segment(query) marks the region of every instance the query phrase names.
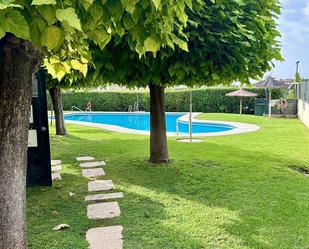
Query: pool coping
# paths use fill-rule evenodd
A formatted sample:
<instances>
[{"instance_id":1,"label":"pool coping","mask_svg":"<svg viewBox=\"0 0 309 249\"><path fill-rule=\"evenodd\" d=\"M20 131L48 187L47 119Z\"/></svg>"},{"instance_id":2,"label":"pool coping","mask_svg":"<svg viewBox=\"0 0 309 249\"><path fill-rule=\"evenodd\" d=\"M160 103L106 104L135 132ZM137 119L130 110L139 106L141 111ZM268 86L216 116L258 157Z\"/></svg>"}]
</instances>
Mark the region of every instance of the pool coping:
<instances>
[{"instance_id":1,"label":"pool coping","mask_svg":"<svg viewBox=\"0 0 309 249\"><path fill-rule=\"evenodd\" d=\"M195 118L203 113L198 112L194 112L192 115L192 122L197 123L209 123L227 125L235 127L235 128L231 130L218 132L201 133L197 133L191 134L195 137L204 137L219 136L240 134L245 133L252 132L260 130L259 126L252 124L235 122L223 121L205 120L197 119ZM66 123L86 126L104 129L111 131L123 133L143 135L150 135L150 131L144 131L126 128L120 126L87 122L81 121L65 120ZM128 112L75 112L73 113L66 113L65 116L68 115L94 114L106 113L111 114L128 114ZM189 123L189 113L179 112L167 112L167 114L184 114L178 120L182 122ZM181 133L177 134L176 132L167 132L167 136L174 137L181 137L188 136L188 133ZM136 112L132 112L132 114L139 114ZM146 112L138 112L141 113L148 113Z\"/></svg>"}]
</instances>

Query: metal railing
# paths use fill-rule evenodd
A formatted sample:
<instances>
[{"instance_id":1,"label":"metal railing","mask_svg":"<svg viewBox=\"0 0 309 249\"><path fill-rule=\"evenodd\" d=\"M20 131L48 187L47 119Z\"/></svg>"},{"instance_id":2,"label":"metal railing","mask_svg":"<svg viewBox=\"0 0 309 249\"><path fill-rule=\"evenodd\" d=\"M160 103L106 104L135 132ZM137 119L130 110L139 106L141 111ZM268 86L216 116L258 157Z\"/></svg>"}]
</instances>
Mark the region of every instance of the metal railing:
<instances>
[{"instance_id":1,"label":"metal railing","mask_svg":"<svg viewBox=\"0 0 309 249\"><path fill-rule=\"evenodd\" d=\"M139 106L138 102L134 102L133 106L131 105L128 106L128 112L139 112Z\"/></svg>"},{"instance_id":2,"label":"metal railing","mask_svg":"<svg viewBox=\"0 0 309 249\"><path fill-rule=\"evenodd\" d=\"M303 82L298 84L297 89L297 97L302 100L308 102L309 102L309 80Z\"/></svg>"},{"instance_id":3,"label":"metal railing","mask_svg":"<svg viewBox=\"0 0 309 249\"><path fill-rule=\"evenodd\" d=\"M138 102L134 102L133 109L133 111L138 112L139 110L139 103Z\"/></svg>"},{"instance_id":4,"label":"metal railing","mask_svg":"<svg viewBox=\"0 0 309 249\"><path fill-rule=\"evenodd\" d=\"M188 133L190 136L190 129L193 129L191 128L190 127L190 113L189 115L189 120L187 121L180 120L178 119L180 118L176 119L176 135L178 136L180 134L180 130L179 126L182 124L183 125L188 125Z\"/></svg>"},{"instance_id":5,"label":"metal railing","mask_svg":"<svg viewBox=\"0 0 309 249\"><path fill-rule=\"evenodd\" d=\"M74 112L74 109L81 112L85 112L84 111L75 106L72 106L71 109L72 112Z\"/></svg>"}]
</instances>

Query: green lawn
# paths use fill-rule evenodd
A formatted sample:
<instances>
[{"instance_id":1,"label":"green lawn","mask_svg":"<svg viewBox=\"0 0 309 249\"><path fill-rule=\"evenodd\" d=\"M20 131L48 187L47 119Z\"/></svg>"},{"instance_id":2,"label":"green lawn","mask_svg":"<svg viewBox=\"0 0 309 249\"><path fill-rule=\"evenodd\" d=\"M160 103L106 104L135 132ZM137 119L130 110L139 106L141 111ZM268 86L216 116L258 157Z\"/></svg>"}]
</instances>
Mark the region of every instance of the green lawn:
<instances>
[{"instance_id":1,"label":"green lawn","mask_svg":"<svg viewBox=\"0 0 309 249\"><path fill-rule=\"evenodd\" d=\"M63 163L63 180L56 182L52 188L29 188L27 194L28 201L27 206L29 240L31 249L86 249L85 232L91 227L119 224L124 225L124 247L131 249L165 249L180 248L193 249L208 248L215 249L222 248L305 249L309 249L309 177L290 169L295 166L309 167L309 130L296 119L269 119L261 117L220 114L208 114L200 117L206 119L246 122L261 125L261 130L257 132L230 136L202 138L206 141L199 144L185 144L177 142L174 138L169 139L169 150L172 163L168 165L153 165L147 162L148 150L148 138L144 136L115 133L99 129L71 125L67 126L70 133L68 137L51 137L53 159L61 159ZM122 213L121 217L103 221L89 221L86 216L86 203L82 200L87 193L87 181L81 175L81 170L74 158L79 155L90 155L107 162L105 179L112 179L117 191L123 191L125 198L119 201ZM61 223L70 224L70 229L53 233L52 228ZM69 197L68 192L76 193L75 197Z\"/></svg>"}]
</instances>

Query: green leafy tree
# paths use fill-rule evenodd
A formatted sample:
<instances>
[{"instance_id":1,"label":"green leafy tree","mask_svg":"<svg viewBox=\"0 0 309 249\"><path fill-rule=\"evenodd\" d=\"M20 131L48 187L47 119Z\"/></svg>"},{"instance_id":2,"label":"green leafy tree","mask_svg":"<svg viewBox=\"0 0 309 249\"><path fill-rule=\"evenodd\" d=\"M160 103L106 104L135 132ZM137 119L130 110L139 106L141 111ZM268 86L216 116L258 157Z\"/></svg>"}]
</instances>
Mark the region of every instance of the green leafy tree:
<instances>
[{"instance_id":1,"label":"green leafy tree","mask_svg":"<svg viewBox=\"0 0 309 249\"><path fill-rule=\"evenodd\" d=\"M55 119L56 135L65 136L69 133L68 132L65 125L63 108L62 104L61 95L61 90L66 89L79 89L91 86L92 87L96 86L93 82L87 81L85 77L86 75L87 65L85 68L85 72L83 73L77 68L74 70L72 70L67 74L59 81L58 79L54 78L45 70L45 82L51 98L54 114Z\"/></svg>"},{"instance_id":2,"label":"green leafy tree","mask_svg":"<svg viewBox=\"0 0 309 249\"><path fill-rule=\"evenodd\" d=\"M295 82L300 83L302 82L302 78L299 72L296 72L295 77Z\"/></svg>"},{"instance_id":3,"label":"green leafy tree","mask_svg":"<svg viewBox=\"0 0 309 249\"><path fill-rule=\"evenodd\" d=\"M55 119L56 135L65 136L69 133L68 132L65 125L64 116L61 97L61 89L75 88L80 88L83 86L88 86L88 82L85 79L83 74L77 70L72 71L64 76L60 81L58 79L54 78L49 74L45 70L45 82L51 98L53 109ZM85 66L86 70L87 70L87 65Z\"/></svg>"},{"instance_id":4,"label":"green leafy tree","mask_svg":"<svg viewBox=\"0 0 309 249\"><path fill-rule=\"evenodd\" d=\"M278 0L248 0L244 1L234 0L223 0L217 1L211 0L201 1L195 0L186 10L188 21L188 26L182 33L182 38L173 36L171 45L157 52L157 44L151 41L144 30L133 20L126 24L127 29L144 34L144 50L140 51L142 56L130 52L130 43L126 42L126 34L121 41L113 39L103 51L97 46L89 47L93 52L93 60L97 69L91 74L94 80L104 82L111 82L131 87L150 87L150 112L151 116L150 149L150 161L156 163L169 162L166 134L164 102L164 87L182 84L186 84L187 86L229 84L234 81L249 83L250 78L256 79L262 76L264 72L271 69L273 59L282 60L280 53L280 44L276 39L281 35L277 30L276 20L280 12L280 6ZM173 43L179 46L173 47ZM155 53L153 57L150 52Z\"/></svg>"},{"instance_id":5,"label":"green leafy tree","mask_svg":"<svg viewBox=\"0 0 309 249\"><path fill-rule=\"evenodd\" d=\"M285 97L289 99L293 99L297 98L297 85L295 85L291 88L287 89L286 94L286 96ZM300 84L304 81L303 80L300 73L298 72L298 68L297 69L295 75L294 81L296 82L294 83ZM297 66L298 67L298 64Z\"/></svg>"},{"instance_id":6,"label":"green leafy tree","mask_svg":"<svg viewBox=\"0 0 309 249\"><path fill-rule=\"evenodd\" d=\"M183 28L186 24L187 19L184 13L185 3L190 5L190 0L0 0L0 179L0 206L1 248L27 248L25 213L25 193L27 142L31 96L32 79L34 74L43 61L48 71L60 81L67 74L76 69L84 73L86 64L91 64L91 58L87 49L90 41L102 49L113 39L120 40L124 35L129 49L141 55L149 50L150 44L153 52L157 51L163 46L173 46L174 37L181 36ZM129 30L127 25L132 21L136 22L145 33L141 33L136 30ZM147 42L142 38L147 34Z\"/></svg>"},{"instance_id":7,"label":"green leafy tree","mask_svg":"<svg viewBox=\"0 0 309 249\"><path fill-rule=\"evenodd\" d=\"M55 121L56 135L63 136L69 135L65 125L63 108L62 104L61 95L61 86L60 86L57 84L56 84L48 88L50 97L52 102L53 110ZM59 82L60 85L63 82Z\"/></svg>"}]
</instances>

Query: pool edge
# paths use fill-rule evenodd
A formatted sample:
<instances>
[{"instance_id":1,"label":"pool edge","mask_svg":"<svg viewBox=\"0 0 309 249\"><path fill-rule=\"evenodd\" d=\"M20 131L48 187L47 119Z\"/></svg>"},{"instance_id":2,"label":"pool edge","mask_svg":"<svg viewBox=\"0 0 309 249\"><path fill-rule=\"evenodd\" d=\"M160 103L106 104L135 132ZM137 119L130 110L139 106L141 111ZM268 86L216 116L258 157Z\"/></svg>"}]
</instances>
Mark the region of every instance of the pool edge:
<instances>
[{"instance_id":1,"label":"pool edge","mask_svg":"<svg viewBox=\"0 0 309 249\"><path fill-rule=\"evenodd\" d=\"M192 113L192 122L205 123L210 123L228 125L236 128L231 130L218 132L200 133L194 133L192 137L206 137L219 136L232 135L253 132L260 130L259 126L253 124L234 122L224 121L206 120L196 119L196 117L203 113L197 112L194 113ZM103 124L88 122L81 121L65 120L65 123L71 124L82 125L90 127L99 128L115 132L131 134L145 135L149 135L151 133L148 131L144 131L126 128L119 126L113 125ZM172 114L185 114L178 119L184 122L189 123L189 114L182 112L166 112ZM87 112L83 113L79 112L73 114L88 114L92 113L95 114L106 113L113 114L111 113L118 114L128 114L128 112ZM167 136L172 137L181 137L188 136L188 133L179 133L177 136L177 132L167 132ZM64 114L67 115L73 115L71 114ZM144 111L140 113L145 113Z\"/></svg>"}]
</instances>

